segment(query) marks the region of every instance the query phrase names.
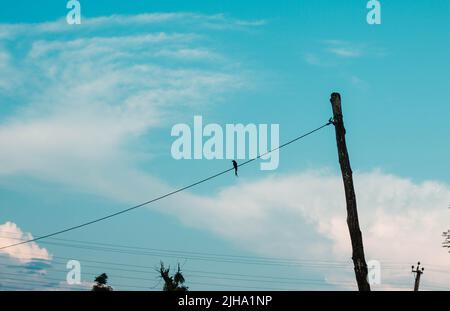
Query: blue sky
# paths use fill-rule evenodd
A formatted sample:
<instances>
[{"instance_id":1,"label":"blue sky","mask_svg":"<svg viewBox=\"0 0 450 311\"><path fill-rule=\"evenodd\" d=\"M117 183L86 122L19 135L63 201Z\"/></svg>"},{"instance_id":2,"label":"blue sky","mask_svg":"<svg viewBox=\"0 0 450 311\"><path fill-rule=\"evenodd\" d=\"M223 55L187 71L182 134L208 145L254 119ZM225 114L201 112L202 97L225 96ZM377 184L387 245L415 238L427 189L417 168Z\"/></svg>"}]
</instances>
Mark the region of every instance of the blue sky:
<instances>
[{"instance_id":1,"label":"blue sky","mask_svg":"<svg viewBox=\"0 0 450 311\"><path fill-rule=\"evenodd\" d=\"M81 1L82 24L70 26L65 23L65 1L14 1L2 3L0 18L0 192L0 227L5 245L13 234L29 233L39 236L129 207L229 167L229 160L174 160L170 154L172 126L177 123L192 124L194 115L202 115L205 123L280 124L281 143L325 123L332 114L328 96L335 90L342 94L349 149L353 167L367 258L381 261L384 282L377 289L409 288L412 283L409 267L419 259L431 269L423 284L430 289L448 288L449 254L440 247L441 233L449 227L450 178L448 174L450 97L448 72L450 68L449 1L381 1L382 25L366 24L366 1L280 1L269 3L250 1L140 1L132 4L122 1ZM259 171L259 164L241 168L239 180L230 174L151 206L58 237L72 241L49 240L0 255L1 273L31 281L28 287L65 287L65 263L69 258L81 261L84 282L91 282L94 275L109 271L111 284L116 289L150 288L158 282L153 269L161 259L172 265L181 262L191 289L354 289L334 133L331 127L280 151L280 167L275 171ZM4 289L13 289L17 283L0 279ZM111 246L76 243L71 240L115 244ZM48 259L49 265L40 266L31 257ZM223 275L213 283L208 277L212 271ZM263 257L295 259L295 263L279 259L261 262ZM132 250L120 246L147 248ZM226 257L213 254L249 257Z\"/></svg>"}]
</instances>

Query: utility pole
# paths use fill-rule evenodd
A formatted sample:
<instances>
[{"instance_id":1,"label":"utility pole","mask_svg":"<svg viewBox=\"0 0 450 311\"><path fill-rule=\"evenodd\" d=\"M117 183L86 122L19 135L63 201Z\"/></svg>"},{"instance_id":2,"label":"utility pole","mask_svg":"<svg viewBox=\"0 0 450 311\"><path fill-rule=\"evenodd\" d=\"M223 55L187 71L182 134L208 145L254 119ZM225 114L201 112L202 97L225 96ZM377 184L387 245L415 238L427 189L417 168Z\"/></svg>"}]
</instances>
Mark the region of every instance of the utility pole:
<instances>
[{"instance_id":1,"label":"utility pole","mask_svg":"<svg viewBox=\"0 0 450 311\"><path fill-rule=\"evenodd\" d=\"M414 270L414 266L412 266L412 273L415 273L415 280L414 291L419 291L420 280L421 276L424 272L424 268L422 267L420 270L420 262L418 262L416 270Z\"/></svg>"},{"instance_id":2,"label":"utility pole","mask_svg":"<svg viewBox=\"0 0 450 311\"><path fill-rule=\"evenodd\" d=\"M346 131L344 125L341 104L341 97L339 93L332 93L330 101L333 109L333 118L332 122L335 127L337 146L340 165L344 184L347 207L347 222L351 239L352 247L352 257L356 279L359 291L370 291L370 286L367 279L368 271L367 264L365 260L362 236L360 229L357 210L357 205L353 182L352 173L345 138Z\"/></svg>"}]
</instances>

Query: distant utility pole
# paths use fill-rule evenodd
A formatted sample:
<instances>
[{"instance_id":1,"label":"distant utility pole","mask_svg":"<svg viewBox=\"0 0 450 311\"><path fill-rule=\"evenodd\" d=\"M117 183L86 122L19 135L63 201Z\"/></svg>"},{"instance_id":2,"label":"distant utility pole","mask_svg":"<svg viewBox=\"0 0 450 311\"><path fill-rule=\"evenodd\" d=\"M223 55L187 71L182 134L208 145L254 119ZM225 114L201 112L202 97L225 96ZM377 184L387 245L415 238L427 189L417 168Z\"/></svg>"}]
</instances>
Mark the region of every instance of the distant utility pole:
<instances>
[{"instance_id":1,"label":"distant utility pole","mask_svg":"<svg viewBox=\"0 0 450 311\"><path fill-rule=\"evenodd\" d=\"M350 234L353 252L352 257L358 287L359 291L370 291L370 286L367 279L368 271L367 264L365 260L362 236L359 225L356 198L354 188L351 168L345 138L346 131L344 125L341 104L341 97L339 93L332 93L330 101L332 105L333 113L333 119L332 121L335 127L337 146L340 165L344 184L347 207L347 222Z\"/></svg>"},{"instance_id":2,"label":"distant utility pole","mask_svg":"<svg viewBox=\"0 0 450 311\"><path fill-rule=\"evenodd\" d=\"M424 267L420 268L420 262L418 262L416 270L414 270L414 266L412 266L412 273L415 273L415 280L414 291L419 291L420 280L421 276L424 272Z\"/></svg>"}]
</instances>

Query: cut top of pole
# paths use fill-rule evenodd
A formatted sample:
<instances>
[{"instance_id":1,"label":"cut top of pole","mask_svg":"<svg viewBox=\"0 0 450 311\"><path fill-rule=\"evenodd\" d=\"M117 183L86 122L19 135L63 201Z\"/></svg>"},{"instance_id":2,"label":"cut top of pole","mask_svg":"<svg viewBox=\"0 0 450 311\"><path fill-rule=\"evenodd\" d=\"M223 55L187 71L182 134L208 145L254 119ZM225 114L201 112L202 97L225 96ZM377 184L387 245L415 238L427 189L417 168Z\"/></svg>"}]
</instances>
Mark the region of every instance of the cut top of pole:
<instances>
[{"instance_id":1,"label":"cut top of pole","mask_svg":"<svg viewBox=\"0 0 450 311\"><path fill-rule=\"evenodd\" d=\"M347 220L352 246L352 257L357 284L360 291L370 291L370 286L367 279L368 271L367 265L365 260L362 235L359 224L356 199L353 182L352 171L345 139L346 131L344 125L341 103L341 97L339 93L332 93L330 100L333 111L333 119L331 122L335 125L336 139L339 159L345 192L347 212Z\"/></svg>"}]
</instances>

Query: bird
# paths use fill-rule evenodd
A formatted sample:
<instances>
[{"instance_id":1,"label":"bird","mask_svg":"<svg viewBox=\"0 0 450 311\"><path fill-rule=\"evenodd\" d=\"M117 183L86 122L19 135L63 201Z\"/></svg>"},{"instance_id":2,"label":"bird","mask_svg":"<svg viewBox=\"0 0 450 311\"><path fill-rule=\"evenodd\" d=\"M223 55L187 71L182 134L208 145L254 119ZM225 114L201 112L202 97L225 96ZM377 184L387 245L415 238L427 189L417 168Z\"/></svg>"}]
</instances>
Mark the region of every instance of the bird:
<instances>
[{"instance_id":1,"label":"bird","mask_svg":"<svg viewBox=\"0 0 450 311\"><path fill-rule=\"evenodd\" d=\"M235 176L238 176L237 169L238 171L238 165L236 161L234 160L232 160L233 166L235 172Z\"/></svg>"}]
</instances>

